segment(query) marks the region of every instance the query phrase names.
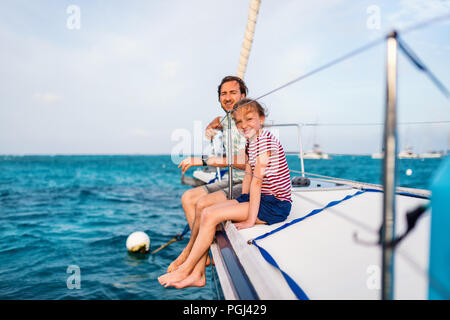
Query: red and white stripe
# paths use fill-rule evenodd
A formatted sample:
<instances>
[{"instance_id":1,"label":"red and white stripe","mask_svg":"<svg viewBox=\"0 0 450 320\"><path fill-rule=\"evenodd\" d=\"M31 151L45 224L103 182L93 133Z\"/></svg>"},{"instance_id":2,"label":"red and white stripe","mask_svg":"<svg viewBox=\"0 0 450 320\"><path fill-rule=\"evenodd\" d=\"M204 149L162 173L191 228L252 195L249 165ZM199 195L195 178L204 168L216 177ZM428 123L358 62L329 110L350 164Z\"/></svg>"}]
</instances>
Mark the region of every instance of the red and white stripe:
<instances>
[{"instance_id":1,"label":"red and white stripe","mask_svg":"<svg viewBox=\"0 0 450 320\"><path fill-rule=\"evenodd\" d=\"M286 200L292 202L291 197L291 180L284 150L278 139L270 132L266 130L260 130L260 132L255 140L251 142L248 141L248 147L249 163L251 166L253 172L256 164L256 158L260 155L269 151L271 152L268 165L265 172L261 189L261 194L272 195L282 201Z\"/></svg>"}]
</instances>

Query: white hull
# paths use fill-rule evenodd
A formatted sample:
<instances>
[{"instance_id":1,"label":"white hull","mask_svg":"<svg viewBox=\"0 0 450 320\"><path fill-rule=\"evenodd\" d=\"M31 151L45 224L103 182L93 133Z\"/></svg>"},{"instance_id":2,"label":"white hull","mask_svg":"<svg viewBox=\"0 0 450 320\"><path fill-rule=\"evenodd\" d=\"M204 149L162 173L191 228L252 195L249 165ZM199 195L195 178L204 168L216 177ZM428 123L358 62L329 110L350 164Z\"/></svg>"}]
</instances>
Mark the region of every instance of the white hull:
<instances>
[{"instance_id":1,"label":"white hull","mask_svg":"<svg viewBox=\"0 0 450 320\"><path fill-rule=\"evenodd\" d=\"M444 157L444 154L442 153L426 153L424 154L420 154L419 157L423 159L428 158L440 158Z\"/></svg>"},{"instance_id":2,"label":"white hull","mask_svg":"<svg viewBox=\"0 0 450 320\"><path fill-rule=\"evenodd\" d=\"M316 153L305 153L303 156L304 159L329 159L329 155L328 154Z\"/></svg>"}]
</instances>

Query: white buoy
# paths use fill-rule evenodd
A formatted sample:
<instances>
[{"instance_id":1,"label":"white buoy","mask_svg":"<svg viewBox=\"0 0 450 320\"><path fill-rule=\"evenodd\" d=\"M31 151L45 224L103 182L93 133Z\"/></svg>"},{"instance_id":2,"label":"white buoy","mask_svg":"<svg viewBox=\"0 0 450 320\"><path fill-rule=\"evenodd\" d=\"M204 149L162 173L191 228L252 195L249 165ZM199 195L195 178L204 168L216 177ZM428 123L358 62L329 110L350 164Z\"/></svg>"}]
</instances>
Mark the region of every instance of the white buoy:
<instances>
[{"instance_id":1,"label":"white buoy","mask_svg":"<svg viewBox=\"0 0 450 320\"><path fill-rule=\"evenodd\" d=\"M411 169L407 169L406 171L406 175L409 176L413 175L412 174L412 170Z\"/></svg>"},{"instance_id":2,"label":"white buoy","mask_svg":"<svg viewBox=\"0 0 450 320\"><path fill-rule=\"evenodd\" d=\"M150 239L148 235L144 232L140 231L136 231L129 235L126 242L126 246L128 250L128 251L133 252L148 253L150 249Z\"/></svg>"}]
</instances>

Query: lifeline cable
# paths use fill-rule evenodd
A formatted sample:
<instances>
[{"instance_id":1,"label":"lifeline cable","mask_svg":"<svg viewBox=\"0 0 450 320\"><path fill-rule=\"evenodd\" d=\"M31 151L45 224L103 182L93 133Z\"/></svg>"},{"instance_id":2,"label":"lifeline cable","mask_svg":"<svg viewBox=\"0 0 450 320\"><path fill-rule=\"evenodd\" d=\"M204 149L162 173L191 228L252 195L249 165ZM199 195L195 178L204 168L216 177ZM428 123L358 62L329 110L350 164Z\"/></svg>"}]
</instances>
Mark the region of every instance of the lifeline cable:
<instances>
[{"instance_id":1,"label":"lifeline cable","mask_svg":"<svg viewBox=\"0 0 450 320\"><path fill-rule=\"evenodd\" d=\"M329 62L286 83L246 103L239 106L239 108L245 106L251 103L278 91L295 83L339 63L368 50L373 47L384 42L389 35L389 33L344 55ZM404 34L419 29L424 28L431 25L436 23L450 18L450 14L446 14L441 16L435 17L418 23L402 30L397 31L397 34ZM237 110L238 108L233 108L233 112ZM402 51L407 55L406 51Z\"/></svg>"}]
</instances>

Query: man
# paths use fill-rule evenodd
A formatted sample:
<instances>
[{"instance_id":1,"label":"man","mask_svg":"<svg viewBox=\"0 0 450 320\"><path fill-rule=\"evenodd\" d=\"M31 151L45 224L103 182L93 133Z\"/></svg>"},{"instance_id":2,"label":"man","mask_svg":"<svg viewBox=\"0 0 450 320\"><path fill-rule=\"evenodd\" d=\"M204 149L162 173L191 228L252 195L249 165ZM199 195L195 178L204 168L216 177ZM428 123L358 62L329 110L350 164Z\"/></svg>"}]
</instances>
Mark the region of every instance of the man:
<instances>
[{"instance_id":1,"label":"man","mask_svg":"<svg viewBox=\"0 0 450 320\"><path fill-rule=\"evenodd\" d=\"M191 239L195 239L198 229L194 222L199 216L201 211L205 208L228 199L229 190L228 185L228 181L222 181L205 185L188 190L183 195L181 201L189 225L191 230ZM239 134L233 119L232 122L232 130L233 168L238 169L233 171L233 180L232 197L235 198L241 195L245 166L245 145L246 141L244 137ZM236 102L246 97L248 90L243 80L237 77L231 76L223 78L218 88L218 96L221 106L225 112L231 111ZM228 165L226 157L190 157L183 160L179 165L183 173L192 166L200 166L205 165L219 167L227 167ZM225 152L228 152L228 144L227 140L228 132L228 121L227 117L217 117L207 126L205 136L211 140L219 129L224 132L223 136ZM169 265L167 271L170 272L176 269L188 256L193 243L191 240L186 247L177 259Z\"/></svg>"}]
</instances>

